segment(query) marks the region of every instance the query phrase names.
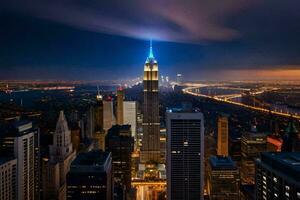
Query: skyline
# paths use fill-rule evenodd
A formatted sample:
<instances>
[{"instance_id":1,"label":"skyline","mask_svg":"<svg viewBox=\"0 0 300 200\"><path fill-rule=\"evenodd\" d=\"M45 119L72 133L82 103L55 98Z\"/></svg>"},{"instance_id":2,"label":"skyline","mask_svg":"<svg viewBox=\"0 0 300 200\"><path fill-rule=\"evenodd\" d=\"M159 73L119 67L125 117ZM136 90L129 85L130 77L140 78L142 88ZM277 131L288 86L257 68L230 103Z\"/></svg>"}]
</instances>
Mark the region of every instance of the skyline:
<instances>
[{"instance_id":1,"label":"skyline","mask_svg":"<svg viewBox=\"0 0 300 200\"><path fill-rule=\"evenodd\" d=\"M266 80L283 78L283 80L299 80L300 68L299 48L300 16L296 9L300 6L300 1L267 1L263 2L255 1L248 2L243 0L220 3L216 1L207 2L203 1L193 1L183 4L179 1L164 1L149 5L149 1L124 3L111 2L91 2L41 1L37 3L25 5L22 1L13 0L0 2L1 17L0 22L0 41L2 45L0 52L0 79L7 80L15 79L28 80L81 80L122 79L136 77L142 73L143 59L147 55L149 39L153 37L153 51L159 61L161 74L175 77L176 73L182 73L186 80Z\"/></svg>"}]
</instances>

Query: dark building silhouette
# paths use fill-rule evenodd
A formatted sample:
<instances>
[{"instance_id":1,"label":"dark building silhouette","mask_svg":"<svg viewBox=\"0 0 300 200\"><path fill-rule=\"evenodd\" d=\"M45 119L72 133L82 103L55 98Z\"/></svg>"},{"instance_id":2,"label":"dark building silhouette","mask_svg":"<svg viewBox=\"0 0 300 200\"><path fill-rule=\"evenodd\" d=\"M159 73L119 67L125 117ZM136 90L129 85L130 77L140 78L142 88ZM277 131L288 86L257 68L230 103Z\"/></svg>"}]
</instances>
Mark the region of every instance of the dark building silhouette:
<instances>
[{"instance_id":1,"label":"dark building silhouette","mask_svg":"<svg viewBox=\"0 0 300 200\"><path fill-rule=\"evenodd\" d=\"M70 170L67 175L67 199L74 200L80 200L84 199L93 200L112 200L112 184L111 153L99 151L94 151L83 153L78 154L77 158L73 161L71 165Z\"/></svg>"},{"instance_id":2,"label":"dark building silhouette","mask_svg":"<svg viewBox=\"0 0 300 200\"><path fill-rule=\"evenodd\" d=\"M111 152L112 156L112 163L113 175L114 185L124 191L122 195L125 195L127 190L128 192L131 187L131 153L133 152L134 144L134 140L131 136L131 129L130 125L116 125L109 129L106 138L106 151Z\"/></svg>"},{"instance_id":3,"label":"dark building silhouette","mask_svg":"<svg viewBox=\"0 0 300 200\"><path fill-rule=\"evenodd\" d=\"M296 130L295 122L291 119L288 123L288 125L285 130L285 132L282 138L283 138L283 142L281 150L284 152L287 152L300 151L300 141L297 129Z\"/></svg>"},{"instance_id":4,"label":"dark building silhouette","mask_svg":"<svg viewBox=\"0 0 300 200\"><path fill-rule=\"evenodd\" d=\"M209 195L211 200L220 200L218 199L227 200L238 200L240 199L239 192L239 186L240 182L239 171L236 165L232 160L230 157L218 156L212 156L209 161L208 189Z\"/></svg>"}]
</instances>

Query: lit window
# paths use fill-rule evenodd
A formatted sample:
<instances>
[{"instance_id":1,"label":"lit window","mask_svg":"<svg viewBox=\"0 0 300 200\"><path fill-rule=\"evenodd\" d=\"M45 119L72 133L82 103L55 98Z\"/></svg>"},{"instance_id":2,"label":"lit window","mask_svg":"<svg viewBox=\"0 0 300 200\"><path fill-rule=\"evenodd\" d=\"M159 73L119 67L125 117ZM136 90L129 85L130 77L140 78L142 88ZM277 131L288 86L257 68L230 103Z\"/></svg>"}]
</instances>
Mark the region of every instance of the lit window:
<instances>
[{"instance_id":1,"label":"lit window","mask_svg":"<svg viewBox=\"0 0 300 200\"><path fill-rule=\"evenodd\" d=\"M286 185L285 188L286 190L290 190L290 187Z\"/></svg>"},{"instance_id":2,"label":"lit window","mask_svg":"<svg viewBox=\"0 0 300 200\"><path fill-rule=\"evenodd\" d=\"M277 178L275 177L273 177L273 181L277 183Z\"/></svg>"}]
</instances>

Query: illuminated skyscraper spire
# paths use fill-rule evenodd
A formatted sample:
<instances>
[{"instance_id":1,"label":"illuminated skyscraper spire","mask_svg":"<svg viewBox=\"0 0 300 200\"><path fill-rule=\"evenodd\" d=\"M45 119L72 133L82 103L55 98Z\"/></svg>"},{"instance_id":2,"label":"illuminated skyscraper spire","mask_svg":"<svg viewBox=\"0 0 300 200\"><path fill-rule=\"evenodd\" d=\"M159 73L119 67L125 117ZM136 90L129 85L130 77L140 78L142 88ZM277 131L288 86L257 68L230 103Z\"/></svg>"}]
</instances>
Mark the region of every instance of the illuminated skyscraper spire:
<instances>
[{"instance_id":1,"label":"illuminated skyscraper spire","mask_svg":"<svg viewBox=\"0 0 300 200\"><path fill-rule=\"evenodd\" d=\"M152 47L152 39L150 39L150 49L148 58L154 58Z\"/></svg>"}]
</instances>

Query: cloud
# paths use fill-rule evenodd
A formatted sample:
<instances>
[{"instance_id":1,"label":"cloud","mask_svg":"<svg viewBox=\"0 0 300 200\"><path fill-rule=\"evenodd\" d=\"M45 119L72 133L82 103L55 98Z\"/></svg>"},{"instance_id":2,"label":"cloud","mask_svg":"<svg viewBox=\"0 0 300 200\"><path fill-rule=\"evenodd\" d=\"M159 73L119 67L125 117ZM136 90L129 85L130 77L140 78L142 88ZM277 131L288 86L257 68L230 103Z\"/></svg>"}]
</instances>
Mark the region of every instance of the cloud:
<instances>
[{"instance_id":1,"label":"cloud","mask_svg":"<svg viewBox=\"0 0 300 200\"><path fill-rule=\"evenodd\" d=\"M19 12L41 18L46 19L65 24L85 30L137 38L144 39L152 38L157 40L195 43L207 41L227 41L239 37L239 31L224 25L225 19L254 6L257 0L250 1L244 0L226 0L222 1L218 0L189 0L185 1L179 0L164 0L159 1L147 0L132 0L128 1L114 0L104 1L100 0L74 0L70 1L66 0L41 0L37 1L11 0L4 0L0 5L4 10Z\"/></svg>"}]
</instances>

